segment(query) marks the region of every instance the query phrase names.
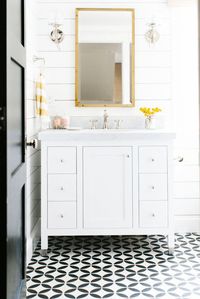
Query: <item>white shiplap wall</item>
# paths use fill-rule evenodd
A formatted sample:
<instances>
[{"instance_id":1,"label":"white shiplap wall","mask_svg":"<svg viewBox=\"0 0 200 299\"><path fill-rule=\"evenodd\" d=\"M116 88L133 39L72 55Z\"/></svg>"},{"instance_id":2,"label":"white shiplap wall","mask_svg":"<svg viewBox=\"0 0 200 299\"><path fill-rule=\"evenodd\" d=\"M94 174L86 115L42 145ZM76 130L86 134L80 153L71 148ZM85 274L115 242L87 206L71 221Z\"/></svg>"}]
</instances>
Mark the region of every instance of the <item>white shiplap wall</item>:
<instances>
[{"instance_id":1,"label":"white shiplap wall","mask_svg":"<svg viewBox=\"0 0 200 299\"><path fill-rule=\"evenodd\" d=\"M28 263L32 255L33 249L39 237L40 231L40 149L35 149L28 147L27 150L26 160L27 166L26 194L26 246L27 258L26 262ZM36 3L31 0L27 0L25 10L26 14L26 31L25 35L26 39L26 66L27 64L26 73L26 79L25 83L26 91L26 123L27 139L28 141L33 138L37 138L37 133L40 129L40 122L35 116L35 75L36 69L33 63L33 57L36 53L36 37L35 39L36 17L37 14L36 9Z\"/></svg>"},{"instance_id":2,"label":"white shiplap wall","mask_svg":"<svg viewBox=\"0 0 200 299\"><path fill-rule=\"evenodd\" d=\"M198 43L197 4L197 0L183 1L178 0L169 2L172 6L171 19L173 31L172 32L172 63L173 67L172 72L172 98L174 105L174 109L175 125L177 134L176 143L176 154L184 157L183 163L178 163L175 169L174 186L175 207L176 221L176 231L200 231L200 210L199 187L199 111L198 88Z\"/></svg>"},{"instance_id":3,"label":"white shiplap wall","mask_svg":"<svg viewBox=\"0 0 200 299\"><path fill-rule=\"evenodd\" d=\"M191 80L191 67L189 63L185 64L185 60L190 61L190 56L195 54L189 47L184 53L181 49L182 55L177 51L177 45L180 41L178 38L190 23L190 29L193 30L193 16L190 22L186 22L174 30L173 26L181 20L181 13L174 13L173 9L172 0L169 7L167 0L128 0L124 1L120 0L87 1L59 0L37 0L37 21L36 32L37 50L40 56L44 57L46 61L46 73L47 93L49 97L50 107L50 114L55 114L80 116L87 115L103 115L103 108L75 108L74 103L75 75L75 34L75 8L78 7L130 7L135 8L136 24L136 51L135 55L136 63L136 109L130 109L108 108L109 115L133 115L137 114L138 108L144 105L161 107L165 113L166 127L177 123L176 119L178 118L178 136L175 146L175 157L179 155L185 156L183 164L175 162L174 188L176 231L200 231L200 212L199 189L199 163L198 156L199 146L197 141L198 127L198 121L196 121L183 132L180 130L182 123L186 124L186 118L189 117L187 108L179 114L179 106L188 105L188 100L185 95L187 94L188 90L187 80ZM63 29L65 34L65 38L61 46L61 51L58 51L56 47L49 38L50 28L48 25L50 16L61 13L64 18L64 24ZM158 29L161 35L160 41L153 47L149 47L144 38L144 34L147 29L146 24L152 20L153 16L159 25ZM195 91L190 98L190 105L196 107L191 109L194 114L198 116L198 95ZM182 75L179 69L179 65L185 65L184 72L185 76L184 80L180 82L179 77ZM184 137L185 132L194 141L189 143ZM190 85L189 90L196 90L194 82ZM190 40L191 46L193 43L192 36Z\"/></svg>"},{"instance_id":4,"label":"white shiplap wall","mask_svg":"<svg viewBox=\"0 0 200 299\"><path fill-rule=\"evenodd\" d=\"M75 67L75 7L130 7L135 8L136 12L136 106L145 105L148 100L148 105L155 105L155 100L157 105L161 106L166 112L170 109L171 103L171 69L170 50L171 46L170 39L170 12L166 7L166 1L161 0L157 1L107 1L52 1L38 0L38 6L37 35L37 44L40 55L45 57L46 61L46 72L47 92L50 98L50 102L54 103L50 108L51 112L57 114L80 115L102 115L103 109L99 108L94 109L86 108L82 109L74 107ZM55 45L50 40L49 35L51 28L48 24L52 15L61 14L64 18L64 22L63 29L65 34L65 38L61 46L61 51L58 51ZM155 47L151 48L145 41L143 35L147 28L146 24L151 21L155 11L160 25L159 29L161 33L161 37L160 41ZM122 109L110 108L108 113L113 114L135 115L135 109Z\"/></svg>"}]
</instances>

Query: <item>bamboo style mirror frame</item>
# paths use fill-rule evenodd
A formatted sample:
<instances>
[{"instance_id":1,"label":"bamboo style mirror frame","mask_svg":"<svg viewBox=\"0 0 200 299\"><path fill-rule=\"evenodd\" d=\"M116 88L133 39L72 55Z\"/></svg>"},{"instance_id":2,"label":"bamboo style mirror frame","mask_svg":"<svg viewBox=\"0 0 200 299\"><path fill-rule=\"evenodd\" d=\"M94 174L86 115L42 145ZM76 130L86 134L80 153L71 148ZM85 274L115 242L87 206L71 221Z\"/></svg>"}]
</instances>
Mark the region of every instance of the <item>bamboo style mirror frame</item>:
<instances>
[{"instance_id":1,"label":"bamboo style mirror frame","mask_svg":"<svg viewBox=\"0 0 200 299\"><path fill-rule=\"evenodd\" d=\"M135 22L134 9L124 8L126 9L104 8L97 9L95 8L76 8L76 24L75 47L75 106L80 107L135 107Z\"/></svg>"}]
</instances>

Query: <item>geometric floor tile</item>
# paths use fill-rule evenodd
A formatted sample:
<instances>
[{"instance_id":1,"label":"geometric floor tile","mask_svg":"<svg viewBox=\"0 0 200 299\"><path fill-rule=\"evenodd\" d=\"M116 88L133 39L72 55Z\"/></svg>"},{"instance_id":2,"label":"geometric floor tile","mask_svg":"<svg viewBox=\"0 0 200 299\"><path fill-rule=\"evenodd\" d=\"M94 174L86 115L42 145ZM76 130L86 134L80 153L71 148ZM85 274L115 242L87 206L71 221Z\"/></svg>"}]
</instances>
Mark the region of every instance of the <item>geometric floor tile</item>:
<instances>
[{"instance_id":1,"label":"geometric floor tile","mask_svg":"<svg viewBox=\"0 0 200 299\"><path fill-rule=\"evenodd\" d=\"M42 257L40 254L40 243L39 243L27 268L26 283L27 291L26 298L41 298L48 299L59 298L63 299L70 298L88 298L86 299L103 298L117 299L124 298L134 298L143 299L154 298L173 299L177 298L194 299L200 299L200 235L196 234L175 234L176 245L173 257L168 255L168 251L166 237L162 235L138 236L103 236L49 237L49 243L48 256Z\"/></svg>"}]
</instances>

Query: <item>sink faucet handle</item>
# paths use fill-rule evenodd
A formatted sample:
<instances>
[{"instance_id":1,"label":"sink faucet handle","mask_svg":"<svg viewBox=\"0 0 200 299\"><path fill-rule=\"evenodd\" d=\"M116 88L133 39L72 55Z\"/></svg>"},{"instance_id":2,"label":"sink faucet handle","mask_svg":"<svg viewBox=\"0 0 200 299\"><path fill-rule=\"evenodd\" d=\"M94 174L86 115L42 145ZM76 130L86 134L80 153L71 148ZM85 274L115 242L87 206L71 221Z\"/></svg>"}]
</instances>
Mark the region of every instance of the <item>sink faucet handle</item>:
<instances>
[{"instance_id":1,"label":"sink faucet handle","mask_svg":"<svg viewBox=\"0 0 200 299\"><path fill-rule=\"evenodd\" d=\"M120 124L124 121L120 119L116 119L118 120L114 120L115 124L116 124L115 128L118 129L120 128Z\"/></svg>"},{"instance_id":2,"label":"sink faucet handle","mask_svg":"<svg viewBox=\"0 0 200 299\"><path fill-rule=\"evenodd\" d=\"M96 129L96 127L98 120L96 119L92 119L91 121L90 119L91 125L91 129Z\"/></svg>"}]
</instances>

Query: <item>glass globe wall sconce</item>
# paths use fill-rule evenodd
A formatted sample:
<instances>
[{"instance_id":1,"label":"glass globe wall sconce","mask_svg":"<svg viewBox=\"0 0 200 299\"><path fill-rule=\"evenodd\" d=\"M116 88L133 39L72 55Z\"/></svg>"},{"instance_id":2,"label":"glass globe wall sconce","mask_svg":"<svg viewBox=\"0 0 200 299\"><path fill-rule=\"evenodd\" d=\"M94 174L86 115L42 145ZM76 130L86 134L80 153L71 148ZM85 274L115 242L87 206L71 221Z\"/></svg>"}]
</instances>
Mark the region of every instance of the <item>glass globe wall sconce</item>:
<instances>
[{"instance_id":1,"label":"glass globe wall sconce","mask_svg":"<svg viewBox=\"0 0 200 299\"><path fill-rule=\"evenodd\" d=\"M145 34L145 38L147 42L151 45L153 45L160 39L160 35L156 29L156 23L153 22L148 24L149 28L149 29Z\"/></svg>"},{"instance_id":2,"label":"glass globe wall sconce","mask_svg":"<svg viewBox=\"0 0 200 299\"><path fill-rule=\"evenodd\" d=\"M62 30L59 28L63 25L61 23L53 22L54 23L49 23L49 25L53 27L53 29L50 33L50 39L57 45L58 49L60 48L59 45L63 40L64 38L64 34Z\"/></svg>"}]
</instances>

